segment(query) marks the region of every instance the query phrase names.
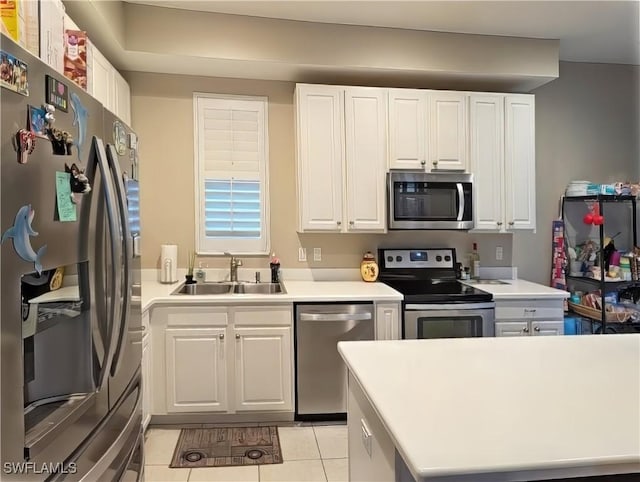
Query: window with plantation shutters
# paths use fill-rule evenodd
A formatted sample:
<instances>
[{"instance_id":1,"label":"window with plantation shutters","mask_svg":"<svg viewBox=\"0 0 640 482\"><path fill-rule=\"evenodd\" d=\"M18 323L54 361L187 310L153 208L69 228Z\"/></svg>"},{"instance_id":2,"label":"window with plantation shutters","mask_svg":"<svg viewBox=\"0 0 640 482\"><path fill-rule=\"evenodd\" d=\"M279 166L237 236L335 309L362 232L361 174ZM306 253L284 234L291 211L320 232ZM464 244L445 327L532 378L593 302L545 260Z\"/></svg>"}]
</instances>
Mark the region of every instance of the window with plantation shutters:
<instances>
[{"instance_id":1,"label":"window with plantation shutters","mask_svg":"<svg viewBox=\"0 0 640 482\"><path fill-rule=\"evenodd\" d=\"M263 97L234 96L196 93L194 98L195 144L195 168L197 188L196 201L196 250L200 253L269 254L268 184L267 99Z\"/></svg>"}]
</instances>

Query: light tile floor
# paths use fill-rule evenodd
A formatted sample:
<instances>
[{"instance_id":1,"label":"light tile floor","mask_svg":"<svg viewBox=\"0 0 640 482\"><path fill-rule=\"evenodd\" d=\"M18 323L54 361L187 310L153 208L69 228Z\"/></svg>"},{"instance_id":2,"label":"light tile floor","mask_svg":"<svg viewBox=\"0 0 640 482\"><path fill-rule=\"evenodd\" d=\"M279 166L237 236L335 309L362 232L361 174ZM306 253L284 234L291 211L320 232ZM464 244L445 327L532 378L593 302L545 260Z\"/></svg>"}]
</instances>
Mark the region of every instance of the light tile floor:
<instances>
[{"instance_id":1,"label":"light tile floor","mask_svg":"<svg viewBox=\"0 0 640 482\"><path fill-rule=\"evenodd\" d=\"M181 430L173 428L151 428L146 432L145 455L145 481L150 482L271 482L344 482L348 481L347 430L346 425L333 425L313 424L314 425L278 427L284 463L255 466L186 469L168 468Z\"/></svg>"}]
</instances>

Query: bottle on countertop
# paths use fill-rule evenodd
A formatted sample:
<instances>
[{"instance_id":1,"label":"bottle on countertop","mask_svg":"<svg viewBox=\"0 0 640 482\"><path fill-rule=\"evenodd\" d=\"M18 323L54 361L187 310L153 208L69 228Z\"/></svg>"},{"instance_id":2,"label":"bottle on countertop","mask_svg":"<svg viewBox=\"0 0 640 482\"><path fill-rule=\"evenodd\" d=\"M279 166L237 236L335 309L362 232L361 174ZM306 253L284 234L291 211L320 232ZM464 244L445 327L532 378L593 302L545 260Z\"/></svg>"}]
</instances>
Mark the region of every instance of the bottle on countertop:
<instances>
[{"instance_id":1,"label":"bottle on countertop","mask_svg":"<svg viewBox=\"0 0 640 482\"><path fill-rule=\"evenodd\" d=\"M202 268L202 264L200 261L198 268L195 272L195 278L197 282L205 283L206 279L206 274L204 270Z\"/></svg>"},{"instance_id":2,"label":"bottle on countertop","mask_svg":"<svg viewBox=\"0 0 640 482\"><path fill-rule=\"evenodd\" d=\"M280 262L278 257L277 259L275 252L272 255L270 262L271 278L271 282L273 283L277 283L279 282L279 278Z\"/></svg>"},{"instance_id":3,"label":"bottle on countertop","mask_svg":"<svg viewBox=\"0 0 640 482\"><path fill-rule=\"evenodd\" d=\"M480 271L480 257L477 248L477 243L473 242L473 249L469 256L470 260L469 259L471 270L471 278L479 278L480 276L479 269Z\"/></svg>"}]
</instances>

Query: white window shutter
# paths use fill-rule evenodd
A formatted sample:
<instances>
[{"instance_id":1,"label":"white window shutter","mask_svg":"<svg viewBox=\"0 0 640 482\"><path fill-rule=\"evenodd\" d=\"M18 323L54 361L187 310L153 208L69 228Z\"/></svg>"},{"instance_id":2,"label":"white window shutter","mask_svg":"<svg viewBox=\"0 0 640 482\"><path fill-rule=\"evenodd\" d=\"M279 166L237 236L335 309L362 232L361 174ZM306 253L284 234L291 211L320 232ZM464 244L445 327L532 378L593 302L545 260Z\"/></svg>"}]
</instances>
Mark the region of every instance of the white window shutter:
<instances>
[{"instance_id":1,"label":"white window shutter","mask_svg":"<svg viewBox=\"0 0 640 482\"><path fill-rule=\"evenodd\" d=\"M194 94L196 144L195 155L197 186L196 204L197 222L197 250L201 253L217 253L226 252L252 254L269 254L268 211L268 189L267 98L251 98L240 96L218 96L211 94Z\"/></svg>"}]
</instances>

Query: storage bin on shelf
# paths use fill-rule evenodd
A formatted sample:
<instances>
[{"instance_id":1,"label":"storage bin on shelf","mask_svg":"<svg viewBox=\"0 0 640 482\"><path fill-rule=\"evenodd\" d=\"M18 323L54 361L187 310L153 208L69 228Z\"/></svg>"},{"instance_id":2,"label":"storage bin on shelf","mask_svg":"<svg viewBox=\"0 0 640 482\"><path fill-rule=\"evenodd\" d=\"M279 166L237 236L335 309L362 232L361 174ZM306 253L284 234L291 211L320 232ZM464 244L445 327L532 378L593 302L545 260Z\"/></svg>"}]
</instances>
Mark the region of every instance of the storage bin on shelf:
<instances>
[{"instance_id":1,"label":"storage bin on shelf","mask_svg":"<svg viewBox=\"0 0 640 482\"><path fill-rule=\"evenodd\" d=\"M568 305L572 311L585 317L593 320L600 321L601 319L601 310L592 308L581 304L577 304L570 301L569 300ZM606 321L609 323L621 323L629 321L633 313L633 311L623 307L621 310L609 311L606 312Z\"/></svg>"}]
</instances>

